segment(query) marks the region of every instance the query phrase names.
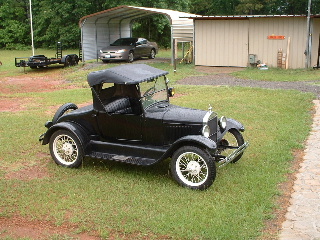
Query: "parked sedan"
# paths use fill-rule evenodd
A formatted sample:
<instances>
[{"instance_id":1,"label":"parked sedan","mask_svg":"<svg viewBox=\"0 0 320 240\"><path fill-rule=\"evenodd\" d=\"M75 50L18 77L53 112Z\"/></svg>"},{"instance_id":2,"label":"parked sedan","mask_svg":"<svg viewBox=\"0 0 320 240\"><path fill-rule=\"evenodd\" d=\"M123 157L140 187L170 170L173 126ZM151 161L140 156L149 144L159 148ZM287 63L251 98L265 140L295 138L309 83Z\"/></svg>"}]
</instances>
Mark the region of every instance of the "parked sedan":
<instances>
[{"instance_id":1,"label":"parked sedan","mask_svg":"<svg viewBox=\"0 0 320 240\"><path fill-rule=\"evenodd\" d=\"M155 42L151 42L146 39L142 38L121 38L118 39L108 47L101 49L99 57L103 62L107 62L111 60L124 60L128 62L133 62L134 59L142 57L148 57L153 60L158 51L158 47Z\"/></svg>"}]
</instances>

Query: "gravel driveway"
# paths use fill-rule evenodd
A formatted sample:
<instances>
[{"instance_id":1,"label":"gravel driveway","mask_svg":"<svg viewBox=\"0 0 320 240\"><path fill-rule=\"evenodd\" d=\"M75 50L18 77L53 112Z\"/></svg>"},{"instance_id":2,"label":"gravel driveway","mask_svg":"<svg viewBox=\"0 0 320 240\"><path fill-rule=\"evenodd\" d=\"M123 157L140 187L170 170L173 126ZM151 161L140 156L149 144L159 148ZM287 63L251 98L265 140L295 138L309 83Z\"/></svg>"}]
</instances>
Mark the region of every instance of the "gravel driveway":
<instances>
[{"instance_id":1,"label":"gravel driveway","mask_svg":"<svg viewBox=\"0 0 320 240\"><path fill-rule=\"evenodd\" d=\"M228 71L228 69L220 70L225 72L220 72L213 74L209 73L210 67L206 69L203 67L199 70L203 69L203 71L210 74L205 76L188 77L177 82L180 84L189 85L220 85L237 86L258 88L279 89L293 90L297 90L303 92L309 92L314 93L318 100L320 97L320 85L314 85L318 82L309 81L301 82L281 82L261 81L242 79L231 76L230 73L236 70L233 68ZM219 68L215 68L211 71L219 71Z\"/></svg>"}]
</instances>

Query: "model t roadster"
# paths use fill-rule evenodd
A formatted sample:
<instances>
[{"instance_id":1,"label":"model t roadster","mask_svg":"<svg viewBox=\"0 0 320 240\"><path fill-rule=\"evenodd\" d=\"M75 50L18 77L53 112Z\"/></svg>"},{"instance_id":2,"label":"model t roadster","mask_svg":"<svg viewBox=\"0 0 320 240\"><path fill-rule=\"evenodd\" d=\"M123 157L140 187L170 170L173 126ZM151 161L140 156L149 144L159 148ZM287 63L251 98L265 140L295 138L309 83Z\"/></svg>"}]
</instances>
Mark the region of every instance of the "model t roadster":
<instances>
[{"instance_id":1,"label":"model t roadster","mask_svg":"<svg viewBox=\"0 0 320 240\"><path fill-rule=\"evenodd\" d=\"M76 167L80 166L84 157L112 160L137 165L150 165L166 159L171 158L170 167L173 178L181 185L189 188L203 190L211 186L216 176L216 167L236 162L241 158L248 145L241 134L244 130L243 125L236 120L224 117L219 117L210 107L208 111L180 107L170 104L169 99L174 93L174 89L168 87L167 72L144 64L127 64L99 71L91 72L87 79L92 91L93 104L79 109L74 103L68 103L61 106L54 115L53 119L45 124L48 130L39 137L43 145L49 144L51 156L57 164L67 167Z\"/></svg>"}]
</instances>

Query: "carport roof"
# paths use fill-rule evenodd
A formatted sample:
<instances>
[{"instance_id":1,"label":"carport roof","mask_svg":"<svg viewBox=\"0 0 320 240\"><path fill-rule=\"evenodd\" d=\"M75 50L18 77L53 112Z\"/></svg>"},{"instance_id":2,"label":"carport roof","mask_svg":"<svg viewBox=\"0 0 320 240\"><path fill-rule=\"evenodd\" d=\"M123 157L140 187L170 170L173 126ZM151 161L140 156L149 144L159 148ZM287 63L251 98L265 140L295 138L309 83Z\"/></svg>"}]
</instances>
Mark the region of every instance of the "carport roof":
<instances>
[{"instance_id":1,"label":"carport roof","mask_svg":"<svg viewBox=\"0 0 320 240\"><path fill-rule=\"evenodd\" d=\"M196 15L188 13L177 11L166 9L149 8L143 7L129 6L124 5L109 9L82 17L79 22L80 28L86 22L94 22L98 19L103 18L115 19L113 18L122 19L134 19L144 17L155 14L162 14L168 17L171 25L178 24L184 24L184 23L188 24L193 23L186 17L196 17Z\"/></svg>"}]
</instances>

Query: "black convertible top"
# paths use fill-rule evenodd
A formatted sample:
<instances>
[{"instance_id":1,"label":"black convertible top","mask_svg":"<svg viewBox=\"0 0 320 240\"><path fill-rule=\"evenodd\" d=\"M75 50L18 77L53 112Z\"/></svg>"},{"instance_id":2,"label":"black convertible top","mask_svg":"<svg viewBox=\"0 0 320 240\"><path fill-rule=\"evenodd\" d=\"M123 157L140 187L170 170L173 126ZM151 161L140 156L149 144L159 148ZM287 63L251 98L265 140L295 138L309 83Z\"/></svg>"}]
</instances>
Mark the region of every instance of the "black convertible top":
<instances>
[{"instance_id":1,"label":"black convertible top","mask_svg":"<svg viewBox=\"0 0 320 240\"><path fill-rule=\"evenodd\" d=\"M155 68L145 64L124 64L126 65L121 65L104 70L96 71L89 73L87 79L88 82L91 87L98 84L105 83L128 84L137 84L146 81L151 80L158 77L167 75L169 73L160 69Z\"/></svg>"}]
</instances>

